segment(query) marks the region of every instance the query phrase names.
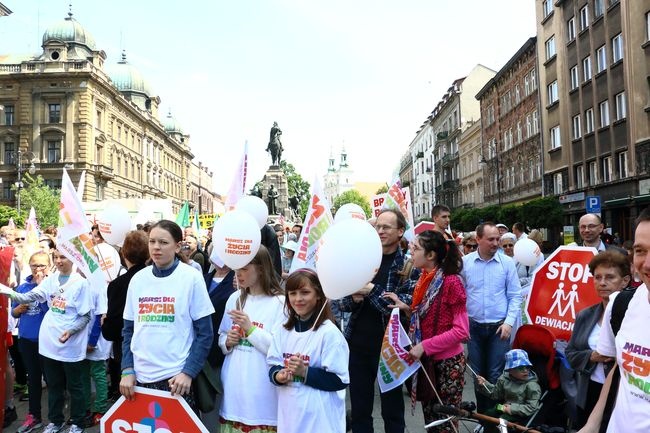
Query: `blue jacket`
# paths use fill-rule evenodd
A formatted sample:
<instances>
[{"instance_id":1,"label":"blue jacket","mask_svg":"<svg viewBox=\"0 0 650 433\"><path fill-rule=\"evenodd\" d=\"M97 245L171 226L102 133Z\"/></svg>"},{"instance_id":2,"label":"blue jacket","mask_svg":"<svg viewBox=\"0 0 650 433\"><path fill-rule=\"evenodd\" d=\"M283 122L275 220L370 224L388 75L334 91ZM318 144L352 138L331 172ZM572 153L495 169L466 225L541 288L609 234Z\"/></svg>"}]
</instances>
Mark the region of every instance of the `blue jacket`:
<instances>
[{"instance_id":1,"label":"blue jacket","mask_svg":"<svg viewBox=\"0 0 650 433\"><path fill-rule=\"evenodd\" d=\"M32 302L30 303L27 311L19 316L13 316L20 319L19 328L19 337L27 339L34 342L38 342L39 330L45 314L48 310L47 303ZM26 282L16 288L16 293L28 293L38 285L33 282L33 276L31 275L26 278ZM12 302L12 310L20 304L16 302Z\"/></svg>"}]
</instances>

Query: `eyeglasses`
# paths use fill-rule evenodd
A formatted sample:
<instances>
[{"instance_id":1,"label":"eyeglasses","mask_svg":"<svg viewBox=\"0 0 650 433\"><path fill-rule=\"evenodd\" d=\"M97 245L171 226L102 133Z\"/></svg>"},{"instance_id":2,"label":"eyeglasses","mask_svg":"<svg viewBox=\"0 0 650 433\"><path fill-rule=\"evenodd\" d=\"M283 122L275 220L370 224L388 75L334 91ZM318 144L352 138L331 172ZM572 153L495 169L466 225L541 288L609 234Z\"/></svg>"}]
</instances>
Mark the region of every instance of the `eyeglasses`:
<instances>
[{"instance_id":1,"label":"eyeglasses","mask_svg":"<svg viewBox=\"0 0 650 433\"><path fill-rule=\"evenodd\" d=\"M503 244L502 247L505 248L510 248L514 247L514 244Z\"/></svg>"},{"instance_id":2,"label":"eyeglasses","mask_svg":"<svg viewBox=\"0 0 650 433\"><path fill-rule=\"evenodd\" d=\"M397 228L397 227L386 225L376 225L375 227L376 231L387 231L392 230Z\"/></svg>"},{"instance_id":3,"label":"eyeglasses","mask_svg":"<svg viewBox=\"0 0 650 433\"><path fill-rule=\"evenodd\" d=\"M597 228L600 224L591 224L587 225L580 225L579 228L581 230L585 230L585 229L589 230L593 230Z\"/></svg>"},{"instance_id":4,"label":"eyeglasses","mask_svg":"<svg viewBox=\"0 0 650 433\"><path fill-rule=\"evenodd\" d=\"M25 237L20 237L22 238L16 238L13 240L18 241L24 241L25 239Z\"/></svg>"},{"instance_id":5,"label":"eyeglasses","mask_svg":"<svg viewBox=\"0 0 650 433\"><path fill-rule=\"evenodd\" d=\"M470 248L468 249L476 250L478 246L477 244L465 244L465 247Z\"/></svg>"},{"instance_id":6,"label":"eyeglasses","mask_svg":"<svg viewBox=\"0 0 650 433\"><path fill-rule=\"evenodd\" d=\"M48 266L44 264L33 264L35 265L30 265L30 268L33 269L38 269L45 268Z\"/></svg>"},{"instance_id":7,"label":"eyeglasses","mask_svg":"<svg viewBox=\"0 0 650 433\"><path fill-rule=\"evenodd\" d=\"M409 245L410 249L414 251L424 250L423 249L420 245L419 245L413 242L410 242Z\"/></svg>"}]
</instances>

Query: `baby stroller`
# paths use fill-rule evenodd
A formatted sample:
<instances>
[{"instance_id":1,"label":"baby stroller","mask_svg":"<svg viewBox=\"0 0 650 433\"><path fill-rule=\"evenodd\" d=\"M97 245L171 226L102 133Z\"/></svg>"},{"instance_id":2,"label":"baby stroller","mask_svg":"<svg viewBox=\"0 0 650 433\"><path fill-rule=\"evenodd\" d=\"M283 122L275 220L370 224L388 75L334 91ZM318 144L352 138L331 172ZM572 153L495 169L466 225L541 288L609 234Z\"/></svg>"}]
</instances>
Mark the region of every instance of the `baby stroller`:
<instances>
[{"instance_id":1,"label":"baby stroller","mask_svg":"<svg viewBox=\"0 0 650 433\"><path fill-rule=\"evenodd\" d=\"M539 325L529 324L519 327L512 345L513 349L522 349L527 352L542 391L542 395L540 408L529 420L526 426L540 426L540 425L561 427L567 431L569 422L566 407L566 398L561 386L560 371L561 364L560 355L556 350L556 340L554 335L547 329Z\"/></svg>"}]
</instances>

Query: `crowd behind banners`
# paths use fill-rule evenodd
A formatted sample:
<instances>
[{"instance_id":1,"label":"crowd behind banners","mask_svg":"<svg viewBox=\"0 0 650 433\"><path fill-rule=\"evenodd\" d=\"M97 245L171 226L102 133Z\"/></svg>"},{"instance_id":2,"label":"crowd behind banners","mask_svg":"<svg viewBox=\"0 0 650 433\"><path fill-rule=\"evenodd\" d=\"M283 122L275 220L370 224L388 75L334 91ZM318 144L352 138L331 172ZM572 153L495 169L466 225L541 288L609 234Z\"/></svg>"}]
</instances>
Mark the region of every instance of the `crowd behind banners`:
<instances>
[{"instance_id":1,"label":"crowd behind banners","mask_svg":"<svg viewBox=\"0 0 650 433\"><path fill-rule=\"evenodd\" d=\"M118 255L110 257L111 249L101 248L101 270L116 269L115 275L105 272L108 287L90 284L56 246L56 228L45 229L35 241L24 230L9 226L0 229L0 245L15 248L10 280L1 283L13 288L12 299L8 335L14 339L9 352L15 371L6 375L5 428L18 420L14 398L29 400L29 409L17 431L26 433L45 425L45 433L58 433L68 422L73 433L96 424L117 397L135 398L134 385L181 394L210 431L237 432L372 431L374 383L387 359L382 357L389 318L396 310L411 341L403 356L422 365L407 387L413 403L421 401L426 425L444 417L432 411L435 403L460 405L467 367L473 374L479 411L523 424L539 407L538 384L526 351L511 350L511 342L522 321L522 306L536 266L523 266L514 259L513 246L525 237L542 244L541 234L518 223L510 229L502 224L481 223L476 232L456 235L451 233L449 208L436 205L433 216L437 229L419 233L408 243L403 238L412 226L400 211L384 210L371 220L382 243L382 262L373 280L357 292L338 301L328 300L314 269L292 266L303 226L266 225L262 230L262 246L249 264L235 272L212 254L211 235L165 220L145 224L127 234ZM649 243L637 246L604 236L600 217L588 213L580 221L581 244L605 252L589 264L601 302L579 314L566 355L575 373L579 395L574 426L597 432L601 413L606 411L602 396L611 388L612 367L623 362L618 395L625 399L614 412L609 431L614 431L627 420L634 420L640 431L648 431L649 373L628 365L650 365L650 342L624 320L620 333L628 339L622 348L610 337L618 332L609 325L614 294L629 286L638 286L650 276L641 257L650 246L650 221L641 219L636 235ZM405 431L404 388L400 385L380 395L385 432ZM218 376L222 387L206 395L197 393L196 383L205 372ZM640 322L648 320L647 303L638 302L629 314ZM98 227L86 234L95 246L106 245ZM457 422L427 428L428 432L458 431ZM46 382L48 389L47 414L40 407L41 389ZM70 397L70 420L63 417L66 390ZM345 390L350 391L351 409L346 417ZM638 301L647 291L644 287L634 295Z\"/></svg>"}]
</instances>

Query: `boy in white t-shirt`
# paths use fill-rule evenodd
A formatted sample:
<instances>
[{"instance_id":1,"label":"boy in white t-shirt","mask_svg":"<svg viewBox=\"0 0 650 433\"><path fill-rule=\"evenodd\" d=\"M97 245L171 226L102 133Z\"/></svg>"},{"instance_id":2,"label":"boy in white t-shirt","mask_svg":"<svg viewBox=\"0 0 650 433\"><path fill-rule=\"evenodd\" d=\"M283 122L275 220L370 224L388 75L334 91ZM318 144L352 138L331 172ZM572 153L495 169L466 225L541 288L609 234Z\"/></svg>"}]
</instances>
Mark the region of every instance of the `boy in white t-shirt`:
<instances>
[{"instance_id":1,"label":"boy in white t-shirt","mask_svg":"<svg viewBox=\"0 0 650 433\"><path fill-rule=\"evenodd\" d=\"M637 219L637 227L635 232L633 265L643 283L635 292L627 307L618 331L615 336L611 324L612 311L618 296L622 296L621 292L610 295L610 300L604 314L601 331L596 351L604 356L616 357L617 365L608 376L596 405L586 424L579 432L586 433L596 433L600 429L608 395L612 392L616 392L616 400L607 429L608 433L622 432L631 433L650 432L650 366L650 333L646 332L650 324L650 292L647 288L650 284L650 208L646 208ZM620 376L617 389L612 388L613 373L618 369Z\"/></svg>"}]
</instances>

